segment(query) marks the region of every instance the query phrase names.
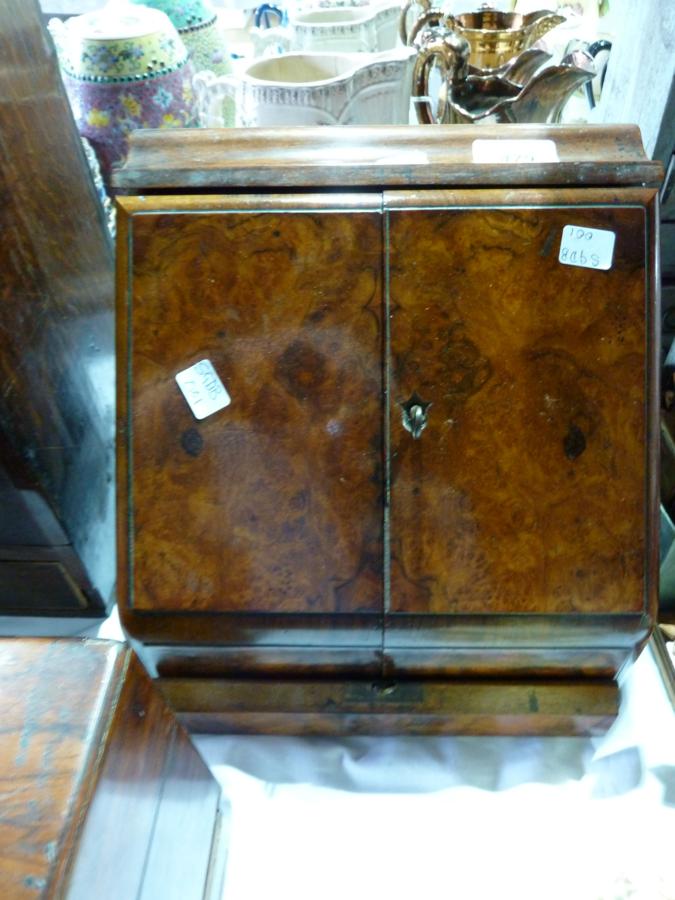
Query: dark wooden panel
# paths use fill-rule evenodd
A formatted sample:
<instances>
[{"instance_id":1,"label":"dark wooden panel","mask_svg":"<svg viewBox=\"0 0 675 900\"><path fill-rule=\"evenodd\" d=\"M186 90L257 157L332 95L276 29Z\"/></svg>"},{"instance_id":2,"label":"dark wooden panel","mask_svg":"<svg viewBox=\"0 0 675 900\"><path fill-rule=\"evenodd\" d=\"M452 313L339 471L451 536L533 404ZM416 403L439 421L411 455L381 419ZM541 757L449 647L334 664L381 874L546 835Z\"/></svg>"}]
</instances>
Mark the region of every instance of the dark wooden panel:
<instances>
[{"instance_id":1,"label":"dark wooden panel","mask_svg":"<svg viewBox=\"0 0 675 900\"><path fill-rule=\"evenodd\" d=\"M0 105L0 264L0 329L4 337L0 345L0 440L25 468L56 523L60 523L82 561L90 581L80 585L90 604L103 611L114 583L113 502L114 449L113 276L112 245L61 81L53 45L42 24L37 0L5 0L0 6L0 91L3 99Z\"/></svg>"},{"instance_id":2,"label":"dark wooden panel","mask_svg":"<svg viewBox=\"0 0 675 900\"><path fill-rule=\"evenodd\" d=\"M451 680L483 677L497 679L507 671L515 677L526 679L542 679L562 677L572 677L609 680L634 656L631 650L617 647L585 648L480 647L452 647L454 634L445 648L427 649L414 648L386 649L384 670L387 677L405 679L437 678Z\"/></svg>"},{"instance_id":3,"label":"dark wooden panel","mask_svg":"<svg viewBox=\"0 0 675 900\"><path fill-rule=\"evenodd\" d=\"M0 565L0 605L4 611L31 611L42 610L50 614L67 609L78 611L86 608L86 601L76 582L72 580L67 569L58 561L47 561L1 560ZM40 592L36 598L35 591Z\"/></svg>"},{"instance_id":4,"label":"dark wooden panel","mask_svg":"<svg viewBox=\"0 0 675 900\"><path fill-rule=\"evenodd\" d=\"M151 682L144 674L137 661L131 660L132 669L122 688L107 738L104 757L100 760L96 789L88 805L75 856L66 874L69 898L90 898L92 883L114 886L115 896L134 898L140 893L146 860L161 796L166 756L175 737L175 722L166 707L158 702Z\"/></svg>"},{"instance_id":5,"label":"dark wooden panel","mask_svg":"<svg viewBox=\"0 0 675 900\"><path fill-rule=\"evenodd\" d=\"M135 656L128 650L130 659L126 676L98 762L95 791L88 805L72 862L66 872L68 897L74 900L91 898L91 885L96 883L98 895L112 898L203 897L211 865L211 853L218 850L215 843L220 788Z\"/></svg>"},{"instance_id":6,"label":"dark wooden panel","mask_svg":"<svg viewBox=\"0 0 675 900\"><path fill-rule=\"evenodd\" d=\"M337 197L325 212L276 213L273 200L265 201L258 212L224 199L222 213L200 214L197 201L193 214L148 213L132 218L133 277L129 342L133 349L129 371L120 370L131 383L131 521L129 539L133 544L132 608L160 610L339 613L380 612L382 599L382 538L381 217L378 212L330 211L342 202ZM226 409L197 422L178 389L173 376L206 357L213 363L233 401Z\"/></svg>"},{"instance_id":7,"label":"dark wooden panel","mask_svg":"<svg viewBox=\"0 0 675 900\"><path fill-rule=\"evenodd\" d=\"M212 679L166 679L159 683L169 702L188 726L200 731L221 731L233 733L322 734L370 733L377 734L583 734L604 732L616 716L618 709L618 688L612 680L560 681L457 681L450 683L434 681L411 681L398 683L342 682L223 681Z\"/></svg>"},{"instance_id":8,"label":"dark wooden panel","mask_svg":"<svg viewBox=\"0 0 675 900\"><path fill-rule=\"evenodd\" d=\"M455 646L461 643L454 631L437 638L436 646L411 646L410 634L407 630L401 639L404 647L392 648L388 638L386 654L376 651L358 653L350 649L342 652L329 646L313 648L259 647L233 648L188 646L184 647L143 647L141 652L145 665L161 678L237 678L336 679L355 680L366 678L376 679L382 676L405 679L432 677L443 679L478 677L496 678L506 670L520 678L552 678L564 675L611 678L631 656L635 638L621 646L617 640L612 646L608 634L607 645L590 646L519 646L514 642L496 647L479 646ZM496 641L502 638L497 628L490 632ZM487 623L483 630L491 629Z\"/></svg>"},{"instance_id":9,"label":"dark wooden panel","mask_svg":"<svg viewBox=\"0 0 675 900\"><path fill-rule=\"evenodd\" d=\"M475 675L493 674L500 664L519 677L560 673L614 673L647 639L651 629L648 615L524 615L413 615L397 613L385 617L385 640L383 648L381 617L372 616L370 622L348 618L354 629L339 628L335 621L345 617L315 617L284 614L247 617L192 613L180 614L126 614L125 625L143 644L138 651L151 674L169 677L243 677L247 674L263 677L365 678L400 673L430 672L435 663L445 678L469 673L471 659Z\"/></svg>"},{"instance_id":10,"label":"dark wooden panel","mask_svg":"<svg viewBox=\"0 0 675 900\"><path fill-rule=\"evenodd\" d=\"M0 548L24 545L41 546L64 546L69 543L68 538L45 498L24 467L17 466L17 456L5 445L0 444L0 508L4 512L0 519Z\"/></svg>"},{"instance_id":11,"label":"dark wooden panel","mask_svg":"<svg viewBox=\"0 0 675 900\"><path fill-rule=\"evenodd\" d=\"M413 210L390 213L392 508L392 612L468 612L609 613L639 611L645 606L647 544L645 450L647 436L645 211L638 208L585 208L581 191L575 208ZM557 256L563 226L572 223L616 232L613 267L607 272L560 265ZM402 429L400 404L415 392L431 404L428 427L416 442ZM473 204L465 193L453 205Z\"/></svg>"},{"instance_id":12,"label":"dark wooden panel","mask_svg":"<svg viewBox=\"0 0 675 900\"><path fill-rule=\"evenodd\" d=\"M161 676L244 677L253 673L266 677L276 677L284 674L288 677L378 677L381 672L382 658L379 649L364 647L333 647L327 639L319 646L306 646L307 639L304 644L295 647L283 646L246 647L200 646L194 643L190 646L174 647L151 646L141 649L144 665ZM378 636L381 641L381 628Z\"/></svg>"}]
</instances>

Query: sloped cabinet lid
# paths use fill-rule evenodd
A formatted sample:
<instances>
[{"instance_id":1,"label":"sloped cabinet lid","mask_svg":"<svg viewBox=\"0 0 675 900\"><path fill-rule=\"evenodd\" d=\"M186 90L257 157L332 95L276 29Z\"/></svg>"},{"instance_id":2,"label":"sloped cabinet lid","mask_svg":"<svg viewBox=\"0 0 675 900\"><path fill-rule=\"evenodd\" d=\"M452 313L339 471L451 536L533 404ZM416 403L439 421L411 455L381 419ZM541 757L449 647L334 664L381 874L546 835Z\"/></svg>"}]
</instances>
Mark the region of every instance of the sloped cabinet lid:
<instances>
[{"instance_id":1,"label":"sloped cabinet lid","mask_svg":"<svg viewBox=\"0 0 675 900\"><path fill-rule=\"evenodd\" d=\"M586 126L500 125L491 127L470 126L322 127L140 130L133 133L127 163L113 175L113 184L119 193L137 193L150 190L191 190L195 192L226 188L406 187L595 186L658 186L663 175L661 165L646 158L637 126Z\"/></svg>"}]
</instances>

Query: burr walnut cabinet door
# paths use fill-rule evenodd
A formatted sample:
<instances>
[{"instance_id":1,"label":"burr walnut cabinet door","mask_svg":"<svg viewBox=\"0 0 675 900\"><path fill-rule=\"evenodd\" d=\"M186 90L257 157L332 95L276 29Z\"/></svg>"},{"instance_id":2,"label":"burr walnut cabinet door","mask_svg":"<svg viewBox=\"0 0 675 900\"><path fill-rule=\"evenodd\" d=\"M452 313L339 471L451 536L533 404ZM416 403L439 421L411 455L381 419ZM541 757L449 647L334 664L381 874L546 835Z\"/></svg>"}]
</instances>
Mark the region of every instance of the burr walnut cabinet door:
<instances>
[{"instance_id":1,"label":"burr walnut cabinet door","mask_svg":"<svg viewBox=\"0 0 675 900\"><path fill-rule=\"evenodd\" d=\"M389 274L391 312L390 395L391 594L387 612L418 614L639 614L645 607L645 569L647 565L647 342L646 211L638 205L590 203L588 190L447 192L388 200ZM614 233L615 245L610 267L603 270L558 261L564 227L572 225ZM405 402L428 422L417 439L401 425Z\"/></svg>"},{"instance_id":2,"label":"burr walnut cabinet door","mask_svg":"<svg viewBox=\"0 0 675 900\"><path fill-rule=\"evenodd\" d=\"M382 565L382 281L381 196L248 196L244 197L126 198L123 203L129 269L125 324L121 324L120 345L127 348L126 462L129 491L122 551L127 567L129 605L140 612L382 614ZM205 360L209 362L232 400L228 405L198 420L175 377Z\"/></svg>"}]
</instances>

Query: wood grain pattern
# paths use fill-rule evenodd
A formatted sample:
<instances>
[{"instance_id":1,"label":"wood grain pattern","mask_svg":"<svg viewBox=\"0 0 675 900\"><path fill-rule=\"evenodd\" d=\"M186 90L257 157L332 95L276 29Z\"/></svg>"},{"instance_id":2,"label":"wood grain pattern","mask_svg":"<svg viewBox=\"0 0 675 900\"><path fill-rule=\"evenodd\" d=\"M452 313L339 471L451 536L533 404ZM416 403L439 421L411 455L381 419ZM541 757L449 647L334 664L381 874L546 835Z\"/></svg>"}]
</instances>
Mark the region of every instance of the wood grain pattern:
<instances>
[{"instance_id":1,"label":"wood grain pattern","mask_svg":"<svg viewBox=\"0 0 675 900\"><path fill-rule=\"evenodd\" d=\"M162 796L163 776L167 754L174 738L175 723L169 709L156 702L153 685L136 667L139 663L131 661L132 670L122 686L117 706L111 723L104 754L98 764L96 787L86 808L86 818L82 825L77 848L64 873L70 896L83 899L90 896L92 882L115 886L116 896L136 898L141 891L145 865L155 820ZM117 830L114 838L106 837L111 829Z\"/></svg>"},{"instance_id":2,"label":"wood grain pattern","mask_svg":"<svg viewBox=\"0 0 675 900\"><path fill-rule=\"evenodd\" d=\"M271 612L380 612L382 603L381 423L382 419L381 344L381 218L377 212L337 211L276 213L273 199L261 198L254 212L247 201L240 212L233 198L219 213L200 214L197 200L192 214L143 213L133 219L133 321L131 325L132 454L134 574L132 606L136 609ZM173 380L175 375L205 357L211 361L233 399L229 408L197 422Z\"/></svg>"},{"instance_id":3,"label":"wood grain pattern","mask_svg":"<svg viewBox=\"0 0 675 900\"><path fill-rule=\"evenodd\" d=\"M533 125L455 126L329 127L272 129L248 128L221 130L149 130L132 134L128 162L113 176L113 184L123 192L186 188L194 192L229 187L293 187L398 186L485 185L658 185L664 172L660 164L646 160L638 129L627 126L547 126ZM475 139L554 140L560 163L473 165L472 144Z\"/></svg>"},{"instance_id":4,"label":"wood grain pattern","mask_svg":"<svg viewBox=\"0 0 675 900\"><path fill-rule=\"evenodd\" d=\"M0 265L3 275L0 290L0 384L0 436L5 474L5 493L11 493L29 530L53 532L62 528L66 538L53 546L72 545L82 564L70 572L92 609L104 614L114 581L114 452L113 259L111 242L60 76L57 59L36 0L5 0L0 6L1 101L0 110ZM7 613L31 606L25 594L0 606ZM61 612L78 608L77 600L64 598ZM35 597L42 595L39 581L35 586Z\"/></svg>"},{"instance_id":5,"label":"wood grain pattern","mask_svg":"<svg viewBox=\"0 0 675 900\"><path fill-rule=\"evenodd\" d=\"M645 401L646 311L645 212L637 208L573 206L547 209L544 191L538 209L498 209L488 196L483 209L473 196L453 194L453 208L390 212L392 507L392 612L489 612L590 613L639 611L644 607L646 546L645 495L646 406ZM618 235L613 264L607 272L561 265L557 258L563 226L570 223L612 231ZM415 391L431 405L428 427L416 442L402 429L399 405Z\"/></svg>"},{"instance_id":6,"label":"wood grain pattern","mask_svg":"<svg viewBox=\"0 0 675 900\"><path fill-rule=\"evenodd\" d=\"M154 686L133 656L110 727L105 753L99 764L95 790L87 807L75 854L66 873L69 897L83 900L91 896L91 884L105 885L113 897L143 898L153 896L148 891L161 885L161 893L155 895L170 898L202 898L206 880L219 794L218 787Z\"/></svg>"},{"instance_id":7,"label":"wood grain pattern","mask_svg":"<svg viewBox=\"0 0 675 900\"><path fill-rule=\"evenodd\" d=\"M607 723L611 707L596 716L591 698L649 636L655 616L657 490L650 468L656 449L656 189L662 169L647 160L632 128L505 128L295 129L134 135L131 155L116 184L139 195L123 199L118 278L119 304L122 615L128 631L148 645L144 657L193 724L264 729L571 729ZM581 705L530 719L516 705L488 710L445 695L442 714L424 690L412 715L379 708L367 716L313 687L340 678L368 685L379 669L379 679L472 689L473 679L563 679ZM234 400L228 410L196 423L172 381L176 372L204 356L213 361ZM564 224L583 224L617 233L615 259L608 273L563 266L556 259ZM473 164L472 143L477 139L548 139L556 142L560 165ZM261 710L248 690L229 692L233 677L309 687L299 704ZM431 404L429 425L416 442L401 425L401 404L415 392ZM311 512L292 512L292 498L312 497ZM341 452L325 436L339 427ZM590 706L574 687L586 684ZM330 428L327 409L341 411ZM334 716L320 705L337 702Z\"/></svg>"},{"instance_id":8,"label":"wood grain pattern","mask_svg":"<svg viewBox=\"0 0 675 900\"><path fill-rule=\"evenodd\" d=\"M0 795L0 895L13 898L44 896L84 900L94 893L103 900L148 900L159 896L179 900L203 898L208 876L220 795L218 786L132 652L123 644L95 641L2 639L0 643L0 720L2 724Z\"/></svg>"},{"instance_id":9,"label":"wood grain pattern","mask_svg":"<svg viewBox=\"0 0 675 900\"><path fill-rule=\"evenodd\" d=\"M181 712L180 719L190 727L206 732L212 730L233 733L320 734L368 733L377 734L601 734L610 726L618 711L618 688L612 680L561 681L477 681L458 679L451 681L408 681L396 684L361 682L267 682L255 680L167 679L159 683L171 705Z\"/></svg>"},{"instance_id":10,"label":"wood grain pattern","mask_svg":"<svg viewBox=\"0 0 675 900\"><path fill-rule=\"evenodd\" d=\"M58 878L56 872L59 862L69 858L77 838L79 819L83 814L82 799L92 788L87 773L93 768L119 688L118 683L125 666L125 657L120 645L52 640L4 640L0 641L0 727L2 731L0 778L0 895L13 898L40 896Z\"/></svg>"},{"instance_id":11,"label":"wood grain pattern","mask_svg":"<svg viewBox=\"0 0 675 900\"><path fill-rule=\"evenodd\" d=\"M507 668L523 678L554 678L562 675L593 678L610 678L619 670L636 641L635 635L621 647L618 640L614 646L550 646L512 647L462 646L457 631L453 629L445 641L439 639L436 646L426 647L415 646L407 630L401 647L393 648L387 631L387 654L336 650L327 643L319 648L217 648L205 647L173 648L169 651L154 647L146 649L145 658L160 678L184 677L244 678L253 673L259 678L332 679L342 678L346 680L375 679L382 676L401 679L475 677L498 678ZM498 629L493 629L495 640L503 638ZM492 623L486 622L482 630L490 629Z\"/></svg>"}]
</instances>

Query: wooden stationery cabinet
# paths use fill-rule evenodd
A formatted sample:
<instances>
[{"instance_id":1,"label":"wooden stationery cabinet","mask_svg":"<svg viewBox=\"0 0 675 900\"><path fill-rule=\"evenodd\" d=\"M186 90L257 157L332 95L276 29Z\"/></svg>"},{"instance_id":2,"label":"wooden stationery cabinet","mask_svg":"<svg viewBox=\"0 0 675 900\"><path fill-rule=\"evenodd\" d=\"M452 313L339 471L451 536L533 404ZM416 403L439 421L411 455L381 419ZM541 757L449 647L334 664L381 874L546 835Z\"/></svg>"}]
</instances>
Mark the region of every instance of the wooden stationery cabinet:
<instances>
[{"instance_id":1,"label":"wooden stationery cabinet","mask_svg":"<svg viewBox=\"0 0 675 900\"><path fill-rule=\"evenodd\" d=\"M615 675L651 632L655 599L656 209L660 167L645 159L636 129L507 126L452 127L138 132L116 181L119 197L118 292L119 544L122 620L173 704L200 728L563 731L605 727L616 708Z\"/></svg>"}]
</instances>

